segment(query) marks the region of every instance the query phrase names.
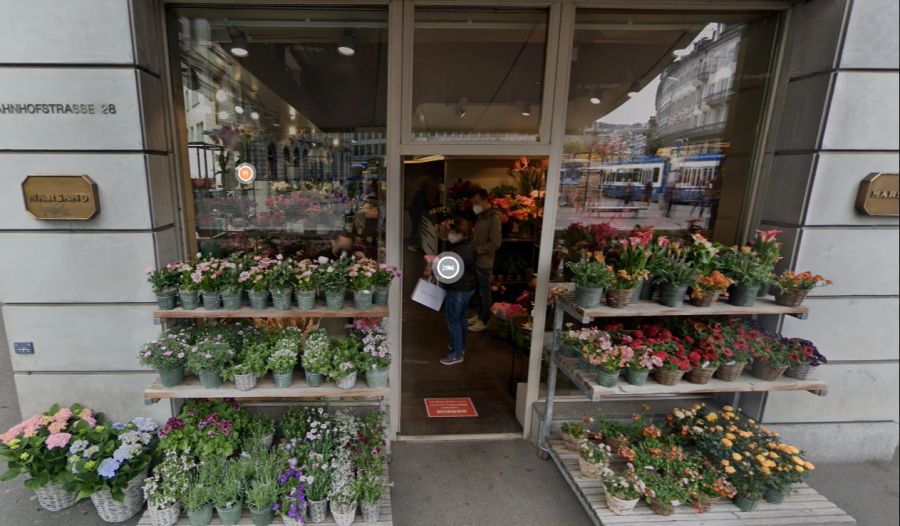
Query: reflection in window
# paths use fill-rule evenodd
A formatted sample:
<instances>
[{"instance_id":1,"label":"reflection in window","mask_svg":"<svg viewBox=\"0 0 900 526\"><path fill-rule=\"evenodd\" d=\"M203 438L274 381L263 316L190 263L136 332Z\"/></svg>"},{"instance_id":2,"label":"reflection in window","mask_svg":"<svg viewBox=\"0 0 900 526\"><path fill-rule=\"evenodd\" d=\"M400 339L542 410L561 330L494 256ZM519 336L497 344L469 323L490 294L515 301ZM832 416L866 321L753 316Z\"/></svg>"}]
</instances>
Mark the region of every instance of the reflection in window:
<instances>
[{"instance_id":1,"label":"reflection in window","mask_svg":"<svg viewBox=\"0 0 900 526\"><path fill-rule=\"evenodd\" d=\"M316 253L337 231L353 232L360 249L375 257L383 258L387 41L386 11L381 9L347 10L180 8L174 11L178 21L188 149L199 248L204 252L219 253L255 247L292 254L298 251ZM249 162L256 170L256 181L242 185L235 176L236 166Z\"/></svg>"}]
</instances>

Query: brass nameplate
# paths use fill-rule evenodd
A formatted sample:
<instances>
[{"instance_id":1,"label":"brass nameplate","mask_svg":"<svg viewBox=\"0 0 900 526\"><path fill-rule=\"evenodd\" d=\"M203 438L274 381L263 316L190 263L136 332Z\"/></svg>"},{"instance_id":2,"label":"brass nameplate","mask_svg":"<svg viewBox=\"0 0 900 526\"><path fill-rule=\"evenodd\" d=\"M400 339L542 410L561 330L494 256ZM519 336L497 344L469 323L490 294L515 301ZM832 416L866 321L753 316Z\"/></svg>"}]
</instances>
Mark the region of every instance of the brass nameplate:
<instances>
[{"instance_id":1,"label":"brass nameplate","mask_svg":"<svg viewBox=\"0 0 900 526\"><path fill-rule=\"evenodd\" d=\"M859 212L871 216L900 216L900 174L894 173L873 173L864 179L860 184L857 196L856 207Z\"/></svg>"},{"instance_id":2,"label":"brass nameplate","mask_svg":"<svg viewBox=\"0 0 900 526\"><path fill-rule=\"evenodd\" d=\"M23 196L25 207L32 217L39 220L65 220L80 221L89 220L96 216L100 209L98 189L96 183L89 177L85 175L29 175L22 183Z\"/></svg>"}]
</instances>

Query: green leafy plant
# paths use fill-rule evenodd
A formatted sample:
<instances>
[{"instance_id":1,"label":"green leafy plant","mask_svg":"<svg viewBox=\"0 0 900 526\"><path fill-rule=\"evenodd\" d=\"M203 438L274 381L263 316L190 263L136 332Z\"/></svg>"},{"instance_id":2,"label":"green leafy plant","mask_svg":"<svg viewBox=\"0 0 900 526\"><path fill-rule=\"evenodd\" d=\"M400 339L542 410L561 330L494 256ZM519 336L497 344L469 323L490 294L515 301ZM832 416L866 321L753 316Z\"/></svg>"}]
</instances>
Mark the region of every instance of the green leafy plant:
<instances>
[{"instance_id":1,"label":"green leafy plant","mask_svg":"<svg viewBox=\"0 0 900 526\"><path fill-rule=\"evenodd\" d=\"M246 498L248 506L254 510L260 511L270 509L274 503L278 500L279 492L277 481L273 478L271 479L256 479L251 482L246 492Z\"/></svg>"},{"instance_id":2,"label":"green leafy plant","mask_svg":"<svg viewBox=\"0 0 900 526\"><path fill-rule=\"evenodd\" d=\"M226 461L221 463L222 467L215 470L217 483L213 488L213 502L217 508L226 509L231 509L235 506L240 504L243 498L244 486L242 470L236 461Z\"/></svg>"},{"instance_id":3,"label":"green leafy plant","mask_svg":"<svg viewBox=\"0 0 900 526\"><path fill-rule=\"evenodd\" d=\"M380 478L380 473L366 470L358 470L354 482L354 490L360 502L364 505L368 506L378 504L380 501L384 490L384 486Z\"/></svg>"},{"instance_id":4,"label":"green leafy plant","mask_svg":"<svg viewBox=\"0 0 900 526\"><path fill-rule=\"evenodd\" d=\"M750 246L739 247L735 246L724 250L720 254L720 266L723 273L737 284L747 286L759 286L771 282L771 269Z\"/></svg>"},{"instance_id":5,"label":"green leafy plant","mask_svg":"<svg viewBox=\"0 0 900 526\"><path fill-rule=\"evenodd\" d=\"M163 460L155 467L151 476L145 479L143 491L149 506L158 509L169 508L175 505L178 501L190 488L192 471L198 467L194 458L188 454L179 453L173 450L167 450L164 455Z\"/></svg>"},{"instance_id":6,"label":"green leafy plant","mask_svg":"<svg viewBox=\"0 0 900 526\"><path fill-rule=\"evenodd\" d=\"M168 263L165 267L158 269L148 268L146 272L148 281L151 285L154 292L159 293L173 291L178 288L181 281L181 273L179 269L180 263Z\"/></svg>"},{"instance_id":7,"label":"green leafy plant","mask_svg":"<svg viewBox=\"0 0 900 526\"><path fill-rule=\"evenodd\" d=\"M160 370L171 369L184 366L186 362L188 348L187 344L181 336L177 334L165 334L158 340L144 344L139 351L138 356L140 363L145 366Z\"/></svg>"},{"instance_id":8,"label":"green leafy plant","mask_svg":"<svg viewBox=\"0 0 900 526\"><path fill-rule=\"evenodd\" d=\"M273 353L269 358L267 366L277 374L284 374L293 370L297 362L297 352L289 348L280 348Z\"/></svg>"},{"instance_id":9,"label":"green leafy plant","mask_svg":"<svg viewBox=\"0 0 900 526\"><path fill-rule=\"evenodd\" d=\"M331 363L331 341L327 333L324 329L317 329L309 334L304 345L302 359L302 365L305 370L309 372L324 374L328 373Z\"/></svg>"},{"instance_id":10,"label":"green leafy plant","mask_svg":"<svg viewBox=\"0 0 900 526\"><path fill-rule=\"evenodd\" d=\"M232 457L237 452L241 444L241 438L251 416L234 401L189 400L183 407L178 416L170 418L159 431L160 447L165 450L171 449L183 452L190 452L202 460Z\"/></svg>"},{"instance_id":11,"label":"green leafy plant","mask_svg":"<svg viewBox=\"0 0 900 526\"><path fill-rule=\"evenodd\" d=\"M580 458L591 464L604 464L608 463L611 453L610 447L607 445L591 441L587 441L579 447L579 454Z\"/></svg>"},{"instance_id":12,"label":"green leafy plant","mask_svg":"<svg viewBox=\"0 0 900 526\"><path fill-rule=\"evenodd\" d=\"M606 264L602 252L597 251L593 253L587 253L578 261L566 263L566 267L573 275L574 280L577 285L585 287L600 288L608 286L612 280L614 275L612 268Z\"/></svg>"},{"instance_id":13,"label":"green leafy plant","mask_svg":"<svg viewBox=\"0 0 900 526\"><path fill-rule=\"evenodd\" d=\"M267 281L270 289L279 291L284 290L291 290L295 283L296 279L293 261L289 258L285 259L281 254L277 255L273 264L268 268L267 277Z\"/></svg>"},{"instance_id":14,"label":"green leafy plant","mask_svg":"<svg viewBox=\"0 0 900 526\"><path fill-rule=\"evenodd\" d=\"M582 421L569 421L563 423L561 427L562 433L569 435L576 439L584 438L587 433L586 427Z\"/></svg>"},{"instance_id":15,"label":"green leafy plant","mask_svg":"<svg viewBox=\"0 0 900 526\"><path fill-rule=\"evenodd\" d=\"M360 341L349 335L346 337L332 339L332 350L330 367L328 371L328 375L337 380L345 378L358 370L361 357L360 348Z\"/></svg>"},{"instance_id":16,"label":"green leafy plant","mask_svg":"<svg viewBox=\"0 0 900 526\"><path fill-rule=\"evenodd\" d=\"M199 341L196 345L189 349L187 360L187 365L190 370L196 372L212 370L222 367L232 359L235 353L231 346L221 335L215 335Z\"/></svg>"},{"instance_id":17,"label":"green leafy plant","mask_svg":"<svg viewBox=\"0 0 900 526\"><path fill-rule=\"evenodd\" d=\"M698 269L694 267L687 250L679 242L671 242L666 248L663 256L654 261L653 277L660 283L678 287L693 284L696 280L700 273Z\"/></svg>"},{"instance_id":18,"label":"green leafy plant","mask_svg":"<svg viewBox=\"0 0 900 526\"><path fill-rule=\"evenodd\" d=\"M347 268L349 262L349 258L342 258L335 260L329 260L326 258L320 258L318 262L319 284L319 288L325 292L336 292L346 290L349 284L349 278Z\"/></svg>"},{"instance_id":19,"label":"green leafy plant","mask_svg":"<svg viewBox=\"0 0 900 526\"><path fill-rule=\"evenodd\" d=\"M296 279L294 285L297 291L314 291L317 289L319 281L319 275L317 271L317 265L307 258L295 264Z\"/></svg>"},{"instance_id":20,"label":"green leafy plant","mask_svg":"<svg viewBox=\"0 0 900 526\"><path fill-rule=\"evenodd\" d=\"M202 481L200 477L195 475L192 480L187 491L183 493L179 499L180 504L189 512L197 512L212 505L213 501L212 494L212 488L206 481Z\"/></svg>"}]
</instances>

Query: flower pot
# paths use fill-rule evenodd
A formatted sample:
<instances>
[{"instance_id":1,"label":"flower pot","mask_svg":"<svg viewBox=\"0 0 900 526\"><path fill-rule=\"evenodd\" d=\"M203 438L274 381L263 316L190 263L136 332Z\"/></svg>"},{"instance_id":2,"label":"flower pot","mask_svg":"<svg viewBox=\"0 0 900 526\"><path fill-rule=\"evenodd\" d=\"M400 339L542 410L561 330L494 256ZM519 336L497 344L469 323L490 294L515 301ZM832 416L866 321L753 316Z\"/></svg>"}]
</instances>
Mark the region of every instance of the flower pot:
<instances>
[{"instance_id":1,"label":"flower pot","mask_svg":"<svg viewBox=\"0 0 900 526\"><path fill-rule=\"evenodd\" d=\"M774 381L781 377L787 369L787 367L774 367L765 361L757 360L754 364L753 372L756 377L762 380L769 381Z\"/></svg>"},{"instance_id":2,"label":"flower pot","mask_svg":"<svg viewBox=\"0 0 900 526\"><path fill-rule=\"evenodd\" d=\"M273 371L273 380L276 388L287 388L291 386L293 382L293 370L285 372L277 372Z\"/></svg>"},{"instance_id":3,"label":"flower pot","mask_svg":"<svg viewBox=\"0 0 900 526\"><path fill-rule=\"evenodd\" d=\"M357 506L357 502L353 501L352 503L345 505L336 505L333 503L330 504L330 510L335 522L338 526L349 526L355 519Z\"/></svg>"},{"instance_id":4,"label":"flower pot","mask_svg":"<svg viewBox=\"0 0 900 526\"><path fill-rule=\"evenodd\" d=\"M641 386L645 384L649 376L650 371L647 369L637 369L628 368L626 371L626 380L628 384L636 386Z\"/></svg>"},{"instance_id":5,"label":"flower pot","mask_svg":"<svg viewBox=\"0 0 900 526\"><path fill-rule=\"evenodd\" d=\"M373 303L373 296L372 292L367 290L361 291L353 291L353 302L355 310L367 310L371 308Z\"/></svg>"},{"instance_id":6,"label":"flower pot","mask_svg":"<svg viewBox=\"0 0 900 526\"><path fill-rule=\"evenodd\" d=\"M628 515L634 508L639 500L638 498L626 500L619 498L607 491L606 490L605 495L608 509L616 515Z\"/></svg>"},{"instance_id":7,"label":"flower pot","mask_svg":"<svg viewBox=\"0 0 900 526\"><path fill-rule=\"evenodd\" d=\"M148 509L151 526L172 526L176 524L180 517L181 509L180 504L176 503L171 506L163 508L156 508L148 505Z\"/></svg>"},{"instance_id":8,"label":"flower pot","mask_svg":"<svg viewBox=\"0 0 900 526\"><path fill-rule=\"evenodd\" d=\"M344 308L345 294L345 290L340 290L336 291L327 291L324 293L325 297L326 308L329 310L340 310Z\"/></svg>"},{"instance_id":9,"label":"flower pot","mask_svg":"<svg viewBox=\"0 0 900 526\"><path fill-rule=\"evenodd\" d=\"M248 290L248 295L250 303L251 308L255 310L263 310L267 308L268 304L269 291L262 291Z\"/></svg>"},{"instance_id":10,"label":"flower pot","mask_svg":"<svg viewBox=\"0 0 900 526\"><path fill-rule=\"evenodd\" d=\"M201 384L204 388L218 388L222 385L221 368L215 368L217 369L202 370L197 373Z\"/></svg>"},{"instance_id":11,"label":"flower pot","mask_svg":"<svg viewBox=\"0 0 900 526\"><path fill-rule=\"evenodd\" d=\"M768 503L773 504L781 504L785 499L791 492L790 488L786 488L781 490L773 488L767 488L763 496L764 500Z\"/></svg>"},{"instance_id":12,"label":"flower pot","mask_svg":"<svg viewBox=\"0 0 900 526\"><path fill-rule=\"evenodd\" d=\"M677 384L682 378L685 372L678 369L672 369L658 368L653 371L654 380L661 385L672 386Z\"/></svg>"},{"instance_id":13,"label":"flower pot","mask_svg":"<svg viewBox=\"0 0 900 526\"><path fill-rule=\"evenodd\" d=\"M277 310L289 310L292 305L292 301L293 291L290 289L279 290L281 289L271 289L270 291L272 298L273 307Z\"/></svg>"},{"instance_id":14,"label":"flower pot","mask_svg":"<svg viewBox=\"0 0 900 526\"><path fill-rule=\"evenodd\" d=\"M648 506L652 511L658 515L663 516L668 516L674 513L674 506L670 503L665 503L655 498L654 498L647 502Z\"/></svg>"},{"instance_id":15,"label":"flower pot","mask_svg":"<svg viewBox=\"0 0 900 526\"><path fill-rule=\"evenodd\" d=\"M563 356L574 358L578 358L581 353L581 348L577 343L565 342L561 345L561 349Z\"/></svg>"},{"instance_id":16,"label":"flower pot","mask_svg":"<svg viewBox=\"0 0 900 526\"><path fill-rule=\"evenodd\" d=\"M749 512L754 511L757 507L759 501L758 499L754 499L740 495L737 495L733 500L733 504L739 508L743 512Z\"/></svg>"},{"instance_id":17,"label":"flower pot","mask_svg":"<svg viewBox=\"0 0 900 526\"><path fill-rule=\"evenodd\" d=\"M728 300L729 304L736 306L745 307L753 306L756 299L756 293L758 289L758 285L754 284L737 284L732 286Z\"/></svg>"},{"instance_id":18,"label":"flower pot","mask_svg":"<svg viewBox=\"0 0 900 526\"><path fill-rule=\"evenodd\" d=\"M295 294L299 310L304 311L314 310L315 306L315 302L316 294L315 290L296 290Z\"/></svg>"},{"instance_id":19,"label":"flower pot","mask_svg":"<svg viewBox=\"0 0 900 526\"><path fill-rule=\"evenodd\" d=\"M299 518L293 518L286 515L282 515L282 520L285 526L304 526L305 522L303 517Z\"/></svg>"},{"instance_id":20,"label":"flower pot","mask_svg":"<svg viewBox=\"0 0 900 526\"><path fill-rule=\"evenodd\" d=\"M583 354L579 354L579 364L580 368L588 372L596 372L600 369L598 367L592 364L585 358Z\"/></svg>"},{"instance_id":21,"label":"flower pot","mask_svg":"<svg viewBox=\"0 0 900 526\"><path fill-rule=\"evenodd\" d=\"M124 522L139 513L143 507L143 496L142 487L147 474L146 470L130 480L124 489L124 499L120 501L114 500L109 490L103 490L93 493L90 497L98 514L103 521L113 523Z\"/></svg>"},{"instance_id":22,"label":"flower pot","mask_svg":"<svg viewBox=\"0 0 900 526\"><path fill-rule=\"evenodd\" d=\"M721 364L716 371L714 376L722 381L731 382L735 381L739 379L746 365L746 362L733 362L731 363Z\"/></svg>"},{"instance_id":23,"label":"flower pot","mask_svg":"<svg viewBox=\"0 0 900 526\"><path fill-rule=\"evenodd\" d=\"M48 511L54 512L63 510L73 506L77 500L77 493L69 492L64 489L63 486L51 482L43 486L34 490L39 504L43 508Z\"/></svg>"},{"instance_id":24,"label":"flower pot","mask_svg":"<svg viewBox=\"0 0 900 526\"><path fill-rule=\"evenodd\" d=\"M233 526L240 520L242 512L243 504L241 500L228 508L223 508L216 505L216 512L223 526Z\"/></svg>"},{"instance_id":25,"label":"flower pot","mask_svg":"<svg viewBox=\"0 0 900 526\"><path fill-rule=\"evenodd\" d=\"M371 389L385 389L388 387L389 377L389 367L384 367L382 368L370 368L366 370L365 374L367 386Z\"/></svg>"},{"instance_id":26,"label":"flower pot","mask_svg":"<svg viewBox=\"0 0 900 526\"><path fill-rule=\"evenodd\" d=\"M191 526L206 526L211 522L213 514L213 508L212 504L196 510L190 510L186 513Z\"/></svg>"},{"instance_id":27,"label":"flower pot","mask_svg":"<svg viewBox=\"0 0 900 526\"><path fill-rule=\"evenodd\" d=\"M184 367L174 367L176 368L162 369L158 369L161 384L165 387L173 387L181 384L184 380Z\"/></svg>"},{"instance_id":28,"label":"flower pot","mask_svg":"<svg viewBox=\"0 0 900 526\"><path fill-rule=\"evenodd\" d=\"M642 279L637 282L637 284L631 291L631 296L629 299L629 303L637 303L641 298L642 293L645 286L648 280Z\"/></svg>"},{"instance_id":29,"label":"flower pot","mask_svg":"<svg viewBox=\"0 0 900 526\"><path fill-rule=\"evenodd\" d=\"M501 339L509 339L511 336L511 329L509 321L500 318L495 316L496 336Z\"/></svg>"},{"instance_id":30,"label":"flower pot","mask_svg":"<svg viewBox=\"0 0 900 526\"><path fill-rule=\"evenodd\" d=\"M209 310L220 310L222 306L221 297L219 291L202 291L201 293L203 304L204 309Z\"/></svg>"},{"instance_id":31,"label":"flower pot","mask_svg":"<svg viewBox=\"0 0 900 526\"><path fill-rule=\"evenodd\" d=\"M239 290L228 290L221 292L222 306L224 310L239 310L241 307L242 292Z\"/></svg>"},{"instance_id":32,"label":"flower pot","mask_svg":"<svg viewBox=\"0 0 900 526\"><path fill-rule=\"evenodd\" d=\"M597 373L597 381L600 386L604 387L611 388L616 386L620 375L620 370L611 371L600 369Z\"/></svg>"},{"instance_id":33,"label":"flower pot","mask_svg":"<svg viewBox=\"0 0 900 526\"><path fill-rule=\"evenodd\" d=\"M602 478L602 471L608 464L608 462L598 463L592 463L585 460L579 456L579 468L583 476L592 479L598 479Z\"/></svg>"},{"instance_id":34,"label":"flower pot","mask_svg":"<svg viewBox=\"0 0 900 526\"><path fill-rule=\"evenodd\" d=\"M795 291L778 293L774 295L776 304L793 308L799 307L807 297L809 291L803 290L797 290Z\"/></svg>"},{"instance_id":35,"label":"flower pot","mask_svg":"<svg viewBox=\"0 0 900 526\"><path fill-rule=\"evenodd\" d=\"M272 445L274 440L274 435L271 433L266 435L262 438L260 442L261 446L265 449L269 449Z\"/></svg>"},{"instance_id":36,"label":"flower pot","mask_svg":"<svg viewBox=\"0 0 900 526\"><path fill-rule=\"evenodd\" d=\"M589 309L598 307L600 305L603 295L604 289L601 287L588 287L576 284L575 291L575 303L580 307L584 309Z\"/></svg>"},{"instance_id":37,"label":"flower pot","mask_svg":"<svg viewBox=\"0 0 900 526\"><path fill-rule=\"evenodd\" d=\"M706 384L713 376L718 368L718 366L702 367L699 366L695 367L685 375L685 379L690 382L696 384Z\"/></svg>"},{"instance_id":38,"label":"flower pot","mask_svg":"<svg viewBox=\"0 0 900 526\"><path fill-rule=\"evenodd\" d=\"M796 364L791 364L785 374L786 376L797 379L802 380L808 379L812 371L812 366L808 363L794 363Z\"/></svg>"},{"instance_id":39,"label":"flower pot","mask_svg":"<svg viewBox=\"0 0 900 526\"><path fill-rule=\"evenodd\" d=\"M274 520L274 513L270 506L259 510L250 507L250 516L254 526L270 526Z\"/></svg>"},{"instance_id":40,"label":"flower pot","mask_svg":"<svg viewBox=\"0 0 900 526\"><path fill-rule=\"evenodd\" d=\"M176 307L177 299L177 293L175 289L156 291L157 305L159 310L171 310Z\"/></svg>"},{"instance_id":41,"label":"flower pot","mask_svg":"<svg viewBox=\"0 0 900 526\"><path fill-rule=\"evenodd\" d=\"M249 374L235 375L234 380L235 386L238 390L243 391L248 391L252 389L256 386L257 382L257 377L255 373L247 373Z\"/></svg>"},{"instance_id":42,"label":"flower pot","mask_svg":"<svg viewBox=\"0 0 900 526\"><path fill-rule=\"evenodd\" d=\"M606 305L611 308L624 308L629 304L634 293L634 289L623 289L621 290L612 290L606 291Z\"/></svg>"},{"instance_id":43,"label":"flower pot","mask_svg":"<svg viewBox=\"0 0 900 526\"><path fill-rule=\"evenodd\" d=\"M582 445L587 442L587 437L576 438L570 434L561 432L561 436L566 447L569 451L577 452Z\"/></svg>"},{"instance_id":44,"label":"flower pot","mask_svg":"<svg viewBox=\"0 0 900 526\"><path fill-rule=\"evenodd\" d=\"M371 504L360 503L361 514L363 518L363 522L369 524L374 524L378 522L380 513L380 506L378 502Z\"/></svg>"},{"instance_id":45,"label":"flower pot","mask_svg":"<svg viewBox=\"0 0 900 526\"><path fill-rule=\"evenodd\" d=\"M691 305L698 307L709 307L716 303L721 294L721 292L717 290L712 291L704 291L701 297L691 297Z\"/></svg>"},{"instance_id":46,"label":"flower pot","mask_svg":"<svg viewBox=\"0 0 900 526\"><path fill-rule=\"evenodd\" d=\"M621 449L629 447L631 444L628 438L622 435L617 435L613 437L604 437L603 442L607 444L614 453L618 453Z\"/></svg>"},{"instance_id":47,"label":"flower pot","mask_svg":"<svg viewBox=\"0 0 900 526\"><path fill-rule=\"evenodd\" d=\"M179 290L179 299L181 303L182 309L187 310L193 310L199 307L199 292L195 291Z\"/></svg>"},{"instance_id":48,"label":"flower pot","mask_svg":"<svg viewBox=\"0 0 900 526\"><path fill-rule=\"evenodd\" d=\"M320 373L305 371L305 375L306 381L309 387L317 387L321 386L324 380L324 375Z\"/></svg>"},{"instance_id":49,"label":"flower pot","mask_svg":"<svg viewBox=\"0 0 900 526\"><path fill-rule=\"evenodd\" d=\"M764 297L768 295L769 291L769 285L770 284L766 283L760 285L756 295L758 296L756 297Z\"/></svg>"},{"instance_id":50,"label":"flower pot","mask_svg":"<svg viewBox=\"0 0 900 526\"><path fill-rule=\"evenodd\" d=\"M345 390L349 390L355 387L356 382L357 378L357 373L358 372L354 371L347 376L340 379L336 379L336 385L341 389Z\"/></svg>"},{"instance_id":51,"label":"flower pot","mask_svg":"<svg viewBox=\"0 0 900 526\"><path fill-rule=\"evenodd\" d=\"M648 279L642 282L640 289L639 296L640 300L651 300L653 296L655 281Z\"/></svg>"},{"instance_id":52,"label":"flower pot","mask_svg":"<svg viewBox=\"0 0 900 526\"><path fill-rule=\"evenodd\" d=\"M310 521L314 523L323 523L326 519L328 504L328 500L322 500L318 501L312 500L308 500L308 512Z\"/></svg>"},{"instance_id":53,"label":"flower pot","mask_svg":"<svg viewBox=\"0 0 900 526\"><path fill-rule=\"evenodd\" d=\"M377 305L387 305L389 298L389 287L375 287L373 291L373 303Z\"/></svg>"},{"instance_id":54,"label":"flower pot","mask_svg":"<svg viewBox=\"0 0 900 526\"><path fill-rule=\"evenodd\" d=\"M686 285L678 286L664 283L660 284L659 303L666 306L674 308L678 308L683 306L684 300L687 293L688 286Z\"/></svg>"}]
</instances>

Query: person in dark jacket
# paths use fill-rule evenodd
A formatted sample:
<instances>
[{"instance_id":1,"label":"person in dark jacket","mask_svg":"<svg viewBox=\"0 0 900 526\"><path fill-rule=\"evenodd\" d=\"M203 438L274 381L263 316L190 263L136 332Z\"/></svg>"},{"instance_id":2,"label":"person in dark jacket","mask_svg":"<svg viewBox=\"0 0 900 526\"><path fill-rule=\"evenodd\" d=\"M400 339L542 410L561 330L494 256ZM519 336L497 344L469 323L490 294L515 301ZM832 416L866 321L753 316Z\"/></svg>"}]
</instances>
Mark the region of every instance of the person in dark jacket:
<instances>
[{"instance_id":1,"label":"person in dark jacket","mask_svg":"<svg viewBox=\"0 0 900 526\"><path fill-rule=\"evenodd\" d=\"M463 274L456 282L444 285L446 296L444 302L445 317L448 330L450 343L448 355L441 359L440 363L447 365L454 365L463 362L465 351L467 331L467 322L466 313L469 302L476 292L477 284L475 263L476 259L476 250L471 238L471 223L465 217L455 217L448 227L447 238L449 245L448 250L457 254L463 262Z\"/></svg>"},{"instance_id":2,"label":"person in dark jacket","mask_svg":"<svg viewBox=\"0 0 900 526\"><path fill-rule=\"evenodd\" d=\"M488 192L481 188L472 198L472 208L477 217L474 227L472 238L476 253L476 272L478 296L478 313L468 320L468 331L477 332L485 330L491 315L492 295L491 286L495 255L502 242L502 212L491 205Z\"/></svg>"}]
</instances>

